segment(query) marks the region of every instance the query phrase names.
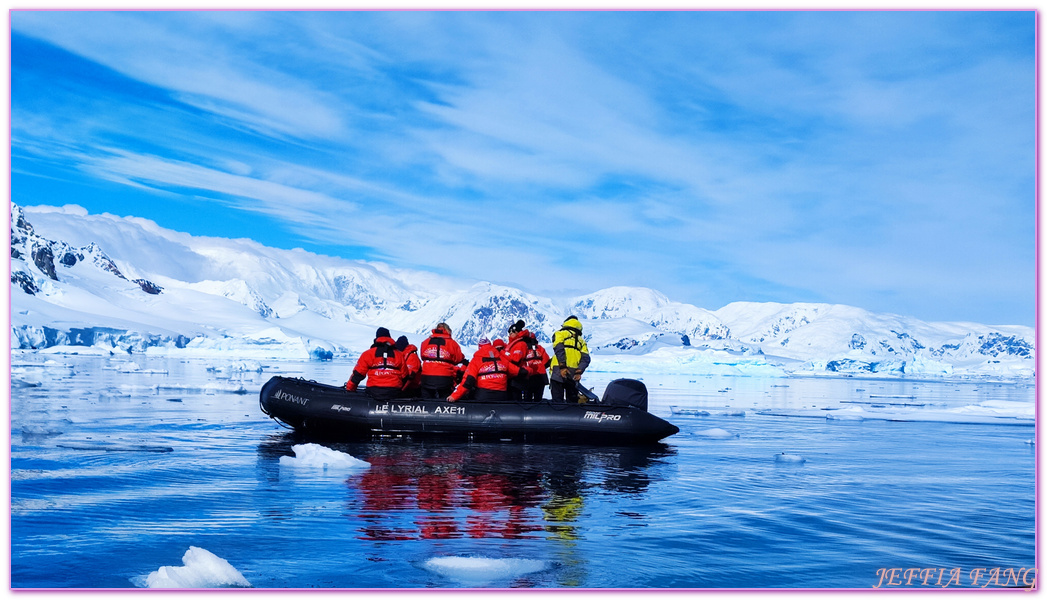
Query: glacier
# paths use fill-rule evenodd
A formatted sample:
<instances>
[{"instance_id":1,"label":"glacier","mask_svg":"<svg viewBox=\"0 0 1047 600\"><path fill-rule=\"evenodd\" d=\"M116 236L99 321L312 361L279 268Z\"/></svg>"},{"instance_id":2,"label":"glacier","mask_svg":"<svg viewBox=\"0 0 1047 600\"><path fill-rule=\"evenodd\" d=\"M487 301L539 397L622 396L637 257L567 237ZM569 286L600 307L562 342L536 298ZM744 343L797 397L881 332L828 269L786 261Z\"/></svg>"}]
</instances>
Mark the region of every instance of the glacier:
<instances>
[{"instance_id":1,"label":"glacier","mask_svg":"<svg viewBox=\"0 0 1047 600\"><path fill-rule=\"evenodd\" d=\"M899 377L1025 379L1035 377L1034 332L1030 327L931 322L838 304L735 302L714 311L674 301L654 289L618 286L576 297L548 298L489 282L467 281L383 264L267 247L252 240L195 236L166 229L147 219L90 213L75 205L23 207L11 204L11 350L77 354L139 354L173 356L316 359L352 356L370 345L376 327L383 326L418 343L438 321L449 322L462 345L474 346L481 337L503 337L508 325L520 318L545 343L569 313L580 317L591 352L600 357L592 369L702 375Z\"/></svg>"}]
</instances>

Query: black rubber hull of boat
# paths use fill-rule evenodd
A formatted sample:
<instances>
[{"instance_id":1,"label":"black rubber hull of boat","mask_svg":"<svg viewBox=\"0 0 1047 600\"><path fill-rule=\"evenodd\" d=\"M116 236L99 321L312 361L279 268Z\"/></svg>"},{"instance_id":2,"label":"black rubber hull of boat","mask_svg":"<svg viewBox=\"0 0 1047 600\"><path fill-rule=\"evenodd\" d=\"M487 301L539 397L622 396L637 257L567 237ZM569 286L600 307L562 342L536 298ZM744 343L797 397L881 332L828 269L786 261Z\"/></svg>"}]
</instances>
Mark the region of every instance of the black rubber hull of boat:
<instances>
[{"instance_id":1,"label":"black rubber hull of boat","mask_svg":"<svg viewBox=\"0 0 1047 600\"><path fill-rule=\"evenodd\" d=\"M550 441L604 444L638 444L655 442L678 432L677 426L636 407L592 404L512 403L448 402L444 400L407 399L376 401L363 392L349 392L343 388L305 380L275 376L260 391L260 405L264 413L302 432L347 438L359 438L377 435L455 436L478 440Z\"/></svg>"}]
</instances>

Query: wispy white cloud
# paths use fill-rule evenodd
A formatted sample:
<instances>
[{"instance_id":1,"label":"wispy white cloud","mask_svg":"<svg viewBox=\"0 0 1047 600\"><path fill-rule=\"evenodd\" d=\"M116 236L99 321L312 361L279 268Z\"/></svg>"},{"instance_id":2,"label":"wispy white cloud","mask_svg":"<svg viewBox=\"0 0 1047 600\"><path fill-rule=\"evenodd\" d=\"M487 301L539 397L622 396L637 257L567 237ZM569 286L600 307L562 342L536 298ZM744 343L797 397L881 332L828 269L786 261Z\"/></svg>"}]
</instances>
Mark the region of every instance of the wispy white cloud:
<instances>
[{"instance_id":1,"label":"wispy white cloud","mask_svg":"<svg viewBox=\"0 0 1047 600\"><path fill-rule=\"evenodd\" d=\"M189 162L177 161L114 149L102 149L102 153L84 158L84 167L100 178L119 183L144 186L162 190L184 188L193 193L199 193L218 201L224 201L240 209L261 213L281 220L285 219L312 225L322 222L321 215L335 212L339 214L351 213L357 208L351 203L309 190L259 178L234 173Z\"/></svg>"},{"instance_id":2,"label":"wispy white cloud","mask_svg":"<svg viewBox=\"0 0 1047 600\"><path fill-rule=\"evenodd\" d=\"M269 68L249 54L238 52L231 32L222 25L229 23L213 18L164 18L164 13L108 12L17 11L12 14L12 27L18 31L53 43L137 80L169 90L184 102L229 118L261 131L301 137L327 137L341 135L342 119L335 101L307 82L290 74Z\"/></svg>"}]
</instances>

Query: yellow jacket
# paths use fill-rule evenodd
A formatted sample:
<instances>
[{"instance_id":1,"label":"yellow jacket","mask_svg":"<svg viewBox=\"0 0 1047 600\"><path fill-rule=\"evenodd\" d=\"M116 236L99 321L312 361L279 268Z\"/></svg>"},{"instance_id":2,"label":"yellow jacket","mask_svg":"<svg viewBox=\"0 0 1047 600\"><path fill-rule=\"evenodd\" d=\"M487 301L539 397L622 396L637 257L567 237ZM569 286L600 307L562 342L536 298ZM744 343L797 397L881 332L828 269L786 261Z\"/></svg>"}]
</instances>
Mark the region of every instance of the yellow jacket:
<instances>
[{"instance_id":1,"label":"yellow jacket","mask_svg":"<svg viewBox=\"0 0 1047 600\"><path fill-rule=\"evenodd\" d=\"M561 381L559 371L560 365L565 366L573 372L580 372L585 370L590 362L590 358L585 340L582 337L582 324L575 318L569 318L564 323L562 328L553 334L553 351L550 366L551 375L554 380Z\"/></svg>"}]
</instances>

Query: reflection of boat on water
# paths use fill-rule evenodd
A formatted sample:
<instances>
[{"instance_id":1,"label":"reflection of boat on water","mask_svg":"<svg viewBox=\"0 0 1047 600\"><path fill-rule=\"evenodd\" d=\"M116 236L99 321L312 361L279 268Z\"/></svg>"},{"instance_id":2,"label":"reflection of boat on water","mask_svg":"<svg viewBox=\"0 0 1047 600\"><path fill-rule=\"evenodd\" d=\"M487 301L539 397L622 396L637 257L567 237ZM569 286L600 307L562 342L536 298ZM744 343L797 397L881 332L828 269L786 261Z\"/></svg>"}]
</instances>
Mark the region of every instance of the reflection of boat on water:
<instances>
[{"instance_id":1,"label":"reflection of boat on water","mask_svg":"<svg viewBox=\"0 0 1047 600\"><path fill-rule=\"evenodd\" d=\"M429 443L398 439L377 441L330 443L330 447L368 462L372 466L344 478L348 492L347 515L360 523L356 529L361 540L385 540L476 538L524 539L549 538L568 542L580 537L579 529L584 529L584 504L593 493L644 493L658 477L656 466L675 451L662 443L644 446L595 446L461 442ZM276 437L258 447L260 459L273 469L281 456L293 455L292 445L304 441L301 435L293 432Z\"/></svg>"},{"instance_id":2,"label":"reflection of boat on water","mask_svg":"<svg viewBox=\"0 0 1047 600\"><path fill-rule=\"evenodd\" d=\"M655 442L678 432L677 427L648 412L646 390L641 382L621 379L609 385L601 401L582 404L554 404L548 401L536 403L451 402L413 398L380 401L373 399L365 393L305 380L276 376L264 385L260 393L260 403L263 413L299 431L350 438L370 437L374 435L455 436L476 440L553 441L608 444L641 444Z\"/></svg>"}]
</instances>

